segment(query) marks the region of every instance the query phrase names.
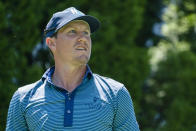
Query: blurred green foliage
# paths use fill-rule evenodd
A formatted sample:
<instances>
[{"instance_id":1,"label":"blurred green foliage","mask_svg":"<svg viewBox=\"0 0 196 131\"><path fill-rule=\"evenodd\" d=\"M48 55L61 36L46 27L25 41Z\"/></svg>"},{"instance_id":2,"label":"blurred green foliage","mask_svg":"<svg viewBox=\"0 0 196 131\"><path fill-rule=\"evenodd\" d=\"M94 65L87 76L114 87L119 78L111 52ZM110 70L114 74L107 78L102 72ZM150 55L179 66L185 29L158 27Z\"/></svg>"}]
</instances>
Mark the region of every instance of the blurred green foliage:
<instances>
[{"instance_id":1,"label":"blurred green foliage","mask_svg":"<svg viewBox=\"0 0 196 131\"><path fill-rule=\"evenodd\" d=\"M41 78L44 71L54 63L44 42L43 33L45 26L54 12L63 10L68 7L73 6L88 14L95 16L101 21L101 26L100 30L92 35L93 46L91 59L89 64L94 72L117 80L125 84L131 95L133 100L137 119L139 123L141 130L148 131L160 130L177 131L196 130L196 121L194 117L196 114L196 104L194 98L195 94L196 66L196 25L195 23L196 17L195 13L196 9L196 4L194 0L187 1L183 0L170 1L166 0L154 0L150 1L144 0L120 0L108 0L102 1L94 0L90 2L87 0L68 0L63 2L59 0L53 1L41 0L33 0L25 1L11 0L7 1L3 0L0 3L0 45L0 61L0 91L0 131L5 129L7 113L9 102L14 92L20 86L31 83ZM161 35L153 31L154 25L161 22L164 23L162 30ZM161 53L163 57L155 57ZM150 62L156 58L160 58L154 62ZM154 55L148 55L152 51ZM160 51L160 46L164 47ZM151 44L147 44L149 40Z\"/></svg>"},{"instance_id":2,"label":"blurred green foliage","mask_svg":"<svg viewBox=\"0 0 196 131\"><path fill-rule=\"evenodd\" d=\"M163 4L167 5L162 16L163 23L161 32L163 38L158 42L156 47L152 47L149 51L151 55L151 73L150 77L146 80L144 99L143 108L147 107L146 113L143 113L142 117L148 117L152 123L146 123L147 131L154 131L155 129L161 131L191 131L196 130L196 118L194 117L196 114L196 102L194 98L196 95L196 50L195 51L196 39L196 1L192 0L187 1L183 0L179 0L171 1L165 0Z\"/></svg>"}]
</instances>

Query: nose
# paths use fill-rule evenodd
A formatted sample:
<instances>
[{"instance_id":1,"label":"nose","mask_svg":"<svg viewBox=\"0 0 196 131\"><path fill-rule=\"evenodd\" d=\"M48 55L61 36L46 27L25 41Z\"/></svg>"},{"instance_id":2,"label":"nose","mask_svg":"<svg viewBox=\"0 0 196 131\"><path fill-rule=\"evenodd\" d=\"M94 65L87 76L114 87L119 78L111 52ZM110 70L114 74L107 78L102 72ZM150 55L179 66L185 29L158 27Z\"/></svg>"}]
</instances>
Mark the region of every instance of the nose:
<instances>
[{"instance_id":1,"label":"nose","mask_svg":"<svg viewBox=\"0 0 196 131\"><path fill-rule=\"evenodd\" d=\"M77 38L78 42L86 42L87 40L86 36L85 35L84 33L83 35L82 31L80 34L79 32L78 39Z\"/></svg>"}]
</instances>

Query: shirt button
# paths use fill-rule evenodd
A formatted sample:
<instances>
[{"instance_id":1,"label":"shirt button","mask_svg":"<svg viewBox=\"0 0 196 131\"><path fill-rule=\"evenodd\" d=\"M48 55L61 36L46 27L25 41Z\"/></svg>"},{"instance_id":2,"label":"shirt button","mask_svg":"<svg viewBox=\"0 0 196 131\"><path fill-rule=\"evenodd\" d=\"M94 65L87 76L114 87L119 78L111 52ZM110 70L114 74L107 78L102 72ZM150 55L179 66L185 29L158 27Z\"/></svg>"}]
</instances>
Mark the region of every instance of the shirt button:
<instances>
[{"instance_id":1,"label":"shirt button","mask_svg":"<svg viewBox=\"0 0 196 131\"><path fill-rule=\"evenodd\" d=\"M71 111L69 110L67 110L67 113L71 113Z\"/></svg>"}]
</instances>

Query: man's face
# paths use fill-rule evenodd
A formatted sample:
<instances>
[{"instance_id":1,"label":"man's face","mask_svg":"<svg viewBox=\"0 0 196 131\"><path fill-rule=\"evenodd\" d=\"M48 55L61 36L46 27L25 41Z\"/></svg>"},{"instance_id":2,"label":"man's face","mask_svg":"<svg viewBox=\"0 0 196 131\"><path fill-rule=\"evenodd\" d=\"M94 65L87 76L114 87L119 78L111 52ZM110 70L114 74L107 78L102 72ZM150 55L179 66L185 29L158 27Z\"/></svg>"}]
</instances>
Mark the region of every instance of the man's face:
<instances>
[{"instance_id":1,"label":"man's face","mask_svg":"<svg viewBox=\"0 0 196 131\"><path fill-rule=\"evenodd\" d=\"M57 36L58 37L54 38L55 46L55 50L52 51L54 55L55 62L60 62L68 64L86 64L90 58L91 52L91 45L90 28L88 24L88 23L85 22L80 20L75 20L68 24L58 31Z\"/></svg>"}]
</instances>

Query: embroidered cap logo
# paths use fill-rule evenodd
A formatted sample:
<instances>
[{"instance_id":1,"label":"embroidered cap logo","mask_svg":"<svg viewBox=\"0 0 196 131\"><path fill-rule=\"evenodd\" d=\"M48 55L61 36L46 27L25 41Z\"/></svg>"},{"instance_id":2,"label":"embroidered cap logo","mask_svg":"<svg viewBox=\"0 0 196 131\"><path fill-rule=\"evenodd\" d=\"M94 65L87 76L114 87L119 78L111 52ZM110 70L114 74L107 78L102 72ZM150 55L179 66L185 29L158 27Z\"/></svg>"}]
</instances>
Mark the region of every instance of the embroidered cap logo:
<instances>
[{"instance_id":1,"label":"embroidered cap logo","mask_svg":"<svg viewBox=\"0 0 196 131\"><path fill-rule=\"evenodd\" d=\"M71 10L72 14L77 14L77 10L73 8Z\"/></svg>"}]
</instances>

